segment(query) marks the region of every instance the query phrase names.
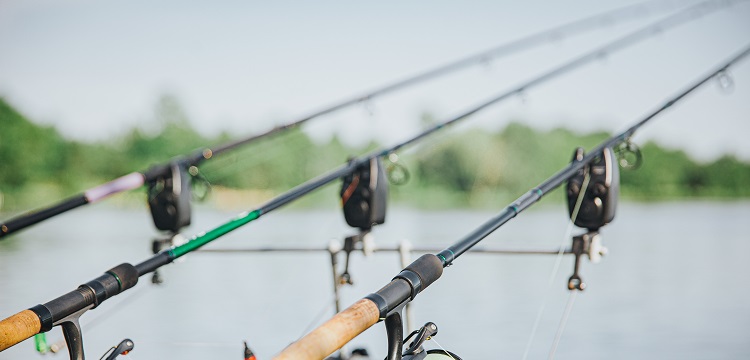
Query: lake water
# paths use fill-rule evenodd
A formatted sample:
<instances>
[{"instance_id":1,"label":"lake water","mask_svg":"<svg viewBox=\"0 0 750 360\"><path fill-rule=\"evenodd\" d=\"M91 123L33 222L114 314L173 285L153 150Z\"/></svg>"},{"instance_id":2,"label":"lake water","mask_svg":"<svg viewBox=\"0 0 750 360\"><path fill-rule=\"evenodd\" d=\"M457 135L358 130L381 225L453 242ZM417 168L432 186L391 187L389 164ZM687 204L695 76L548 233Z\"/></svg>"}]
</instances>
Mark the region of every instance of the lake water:
<instances>
[{"instance_id":1,"label":"lake water","mask_svg":"<svg viewBox=\"0 0 750 360\"><path fill-rule=\"evenodd\" d=\"M622 203L614 222L602 230L603 242L610 252L599 265L583 260L581 275L589 287L578 295L555 358L559 359L750 359L750 202L680 202L647 204ZM125 337L135 340L135 350L124 359L242 359L242 341L246 339L260 359L267 359L301 335L312 323L319 324L333 314L330 258L326 252L237 254L194 253L162 269L165 284L154 286L144 276L136 287L108 301L82 317L87 356L94 360ZM467 359L521 359L538 310L543 301L555 258L548 255L491 255L467 253L446 269L442 277L413 302L416 323L435 322L439 328L437 343ZM146 210L125 210L102 204L80 209L21 233L0 243L0 319L63 294L122 262L138 263L150 256L150 240L155 234ZM303 211L279 210L213 243L206 248L242 248L262 246L297 246L325 248L330 241L352 233L338 212L317 210ZM387 223L374 231L377 246L393 247L406 238L414 245L443 249L495 214L490 211L421 211L397 207L389 211ZM557 249L566 231L566 214L562 206L528 210L480 243L483 248ZM355 285L341 289L344 307L385 285L400 269L397 253L376 253L366 257L356 252L350 269ZM566 256L551 288L529 359L546 359L569 295L565 284L572 272L573 257ZM375 360L386 355L384 326L381 322L350 343L367 349ZM199 208L194 215L194 224L185 233L190 235L227 221L234 213ZM0 359L67 358L67 354L37 356L31 339L0 354ZM62 338L59 328L47 333L50 344ZM431 340L427 348L439 347Z\"/></svg>"}]
</instances>

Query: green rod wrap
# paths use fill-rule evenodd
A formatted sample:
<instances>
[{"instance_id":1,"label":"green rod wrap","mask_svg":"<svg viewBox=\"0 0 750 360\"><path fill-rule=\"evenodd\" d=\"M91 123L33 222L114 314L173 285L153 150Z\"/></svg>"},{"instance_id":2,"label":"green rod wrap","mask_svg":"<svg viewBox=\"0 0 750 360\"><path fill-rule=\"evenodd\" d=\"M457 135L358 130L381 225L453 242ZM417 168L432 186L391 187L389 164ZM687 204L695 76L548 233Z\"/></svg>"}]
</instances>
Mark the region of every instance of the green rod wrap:
<instances>
[{"instance_id":1,"label":"green rod wrap","mask_svg":"<svg viewBox=\"0 0 750 360\"><path fill-rule=\"evenodd\" d=\"M250 222L260 217L261 213L261 210L255 210L248 213L242 214L231 220L207 232L196 235L186 243L182 245L169 250L170 257L174 259L178 258L201 247L214 240Z\"/></svg>"}]
</instances>

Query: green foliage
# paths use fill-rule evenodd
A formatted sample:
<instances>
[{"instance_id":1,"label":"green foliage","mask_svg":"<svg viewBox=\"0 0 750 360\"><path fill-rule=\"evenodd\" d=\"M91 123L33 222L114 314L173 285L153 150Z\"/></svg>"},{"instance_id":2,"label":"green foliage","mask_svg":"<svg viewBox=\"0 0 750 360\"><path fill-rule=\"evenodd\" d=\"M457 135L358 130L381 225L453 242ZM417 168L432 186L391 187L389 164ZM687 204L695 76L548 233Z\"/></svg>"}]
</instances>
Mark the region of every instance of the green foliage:
<instances>
[{"instance_id":1,"label":"green foliage","mask_svg":"<svg viewBox=\"0 0 750 360\"><path fill-rule=\"evenodd\" d=\"M40 188L54 183L64 187L70 185L68 181L61 179L67 167L71 162L71 153L69 145L53 128L35 125L27 121L24 116L13 109L5 100L0 98L0 163L2 167L0 174L0 193L16 193L29 190L29 184L36 184L37 190L41 191ZM5 198L6 205L13 205L15 198ZM38 154L46 154L39 157Z\"/></svg>"},{"instance_id":2,"label":"green foliage","mask_svg":"<svg viewBox=\"0 0 750 360\"><path fill-rule=\"evenodd\" d=\"M189 153L207 145L224 143L236 137L225 133L211 139L203 137L190 127L187 115L174 97L164 96L158 102L148 128L135 128L117 140L104 143L85 143L66 141L54 128L35 125L0 99L0 186L4 209L35 207L73 194L131 172L146 170L150 165L163 163L176 156ZM608 137L608 133L577 134L565 129L535 130L518 122L512 122L499 132L474 129L458 133L446 131L402 154L400 162L410 171L412 180L404 186L390 186L393 200L423 207L453 207L457 206L494 207L506 204L551 175L570 161L575 145L588 149ZM344 163L348 156L359 155L379 147L375 142L358 149L348 148L336 137L323 144L314 143L303 131L296 129L257 142L203 164L200 171L212 185L261 191L266 197L285 191ZM708 164L693 162L683 151L664 149L653 143L646 143L642 148L644 159L642 167L636 171L621 170L622 195L627 198L658 200L688 197L736 198L750 196L750 165L728 155ZM338 189L330 189L322 196L308 198L304 205L327 203ZM435 123L430 116L422 118L426 126ZM553 195L549 201L560 201Z\"/></svg>"}]
</instances>

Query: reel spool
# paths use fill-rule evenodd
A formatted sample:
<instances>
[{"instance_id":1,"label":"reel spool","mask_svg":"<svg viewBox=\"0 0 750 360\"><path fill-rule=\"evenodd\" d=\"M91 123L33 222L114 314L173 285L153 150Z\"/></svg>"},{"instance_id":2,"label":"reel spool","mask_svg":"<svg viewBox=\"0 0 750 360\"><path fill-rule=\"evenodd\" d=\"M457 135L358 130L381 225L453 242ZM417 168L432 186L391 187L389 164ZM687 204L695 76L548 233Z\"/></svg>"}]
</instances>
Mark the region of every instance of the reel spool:
<instances>
[{"instance_id":1,"label":"reel spool","mask_svg":"<svg viewBox=\"0 0 750 360\"><path fill-rule=\"evenodd\" d=\"M595 231L612 221L614 217L619 194L619 171L614 151L610 148L605 148L599 156L569 179L567 186L567 197L569 213L571 217L575 215L574 224L580 227ZM587 174L589 179L577 214L574 215L576 205ZM584 148L577 148L574 153L573 162L582 160L584 156Z\"/></svg>"},{"instance_id":2,"label":"reel spool","mask_svg":"<svg viewBox=\"0 0 750 360\"><path fill-rule=\"evenodd\" d=\"M433 349L426 352L425 360L462 360L460 357L450 351L438 349Z\"/></svg>"},{"instance_id":3,"label":"reel spool","mask_svg":"<svg viewBox=\"0 0 750 360\"><path fill-rule=\"evenodd\" d=\"M388 189L388 181L380 157L372 159L369 163L363 165L358 168L351 174L344 177L342 187L340 193L344 215L348 225L368 232L374 225L383 224L385 220Z\"/></svg>"}]
</instances>

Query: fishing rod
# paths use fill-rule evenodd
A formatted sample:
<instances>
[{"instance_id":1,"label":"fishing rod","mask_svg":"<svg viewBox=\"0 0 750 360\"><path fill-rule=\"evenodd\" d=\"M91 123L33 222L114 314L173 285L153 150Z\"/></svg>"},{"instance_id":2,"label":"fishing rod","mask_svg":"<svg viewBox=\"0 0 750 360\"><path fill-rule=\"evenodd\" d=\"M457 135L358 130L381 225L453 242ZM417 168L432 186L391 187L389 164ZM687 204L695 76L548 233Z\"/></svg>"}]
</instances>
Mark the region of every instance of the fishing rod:
<instances>
[{"instance_id":1,"label":"fishing rod","mask_svg":"<svg viewBox=\"0 0 750 360\"><path fill-rule=\"evenodd\" d=\"M498 214L452 245L438 253L424 255L405 268L388 284L376 292L365 297L283 350L275 359L322 359L376 323L385 319L387 328L396 322L400 323L400 319L390 320L405 304L410 302L427 287L440 278L444 268L452 264L454 260L483 240L483 239L556 188L586 169L592 163L618 145L629 143L631 138L638 129L657 116L715 77L721 77L727 69L750 54L750 46L746 48L667 101L651 113L621 133L609 138L581 157L575 159L567 166L517 199ZM391 331L398 333L399 329L389 331L389 359L401 359L401 347L403 343L393 345ZM392 355L398 350L398 356Z\"/></svg>"},{"instance_id":2,"label":"fishing rod","mask_svg":"<svg viewBox=\"0 0 750 360\"><path fill-rule=\"evenodd\" d=\"M10 234L50 218L81 206L96 202L118 193L139 188L144 185L149 185L149 205L155 225L159 230L171 231L175 233L181 228L190 224L190 176L197 176L197 165L216 156L253 142L300 126L313 119L403 88L483 62L489 59L505 56L571 35L599 28L614 22L626 19L634 19L647 14L655 8L673 8L670 2L660 2L656 4L644 2L601 13L533 34L392 83L316 111L299 119L259 134L210 148L204 148L187 155L173 159L166 163L153 166L145 171L131 173L90 189L46 207L9 219L0 225L0 240Z\"/></svg>"},{"instance_id":3,"label":"fishing rod","mask_svg":"<svg viewBox=\"0 0 750 360\"><path fill-rule=\"evenodd\" d=\"M492 98L461 114L434 126L411 138L389 148L377 151L351 160L342 166L308 181L272 199L257 209L243 213L213 229L195 235L186 243L163 250L135 266L124 263L110 270L103 275L58 298L13 315L0 322L0 352L40 332L45 332L58 325L62 326L72 359L83 359L82 336L78 320L81 315L107 299L129 289L137 283L139 277L154 271L230 232L325 185L366 168L375 166L375 160L388 155L435 132L470 116L500 101L597 59L603 54L609 54L655 35L657 29L662 31L728 6L731 2L707 1L674 14L609 43L542 74L515 88ZM484 235L492 231L487 228ZM529 206L525 202L520 205Z\"/></svg>"}]
</instances>

